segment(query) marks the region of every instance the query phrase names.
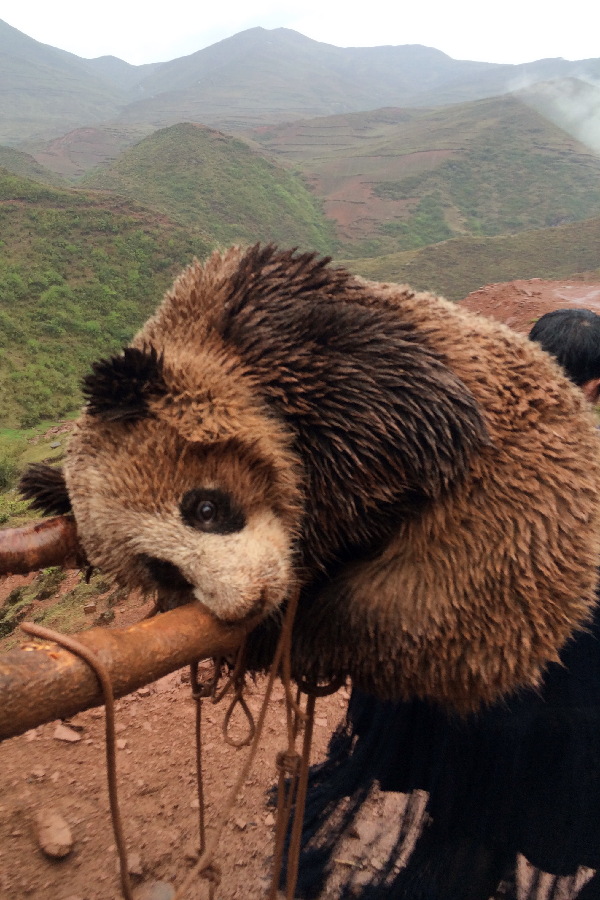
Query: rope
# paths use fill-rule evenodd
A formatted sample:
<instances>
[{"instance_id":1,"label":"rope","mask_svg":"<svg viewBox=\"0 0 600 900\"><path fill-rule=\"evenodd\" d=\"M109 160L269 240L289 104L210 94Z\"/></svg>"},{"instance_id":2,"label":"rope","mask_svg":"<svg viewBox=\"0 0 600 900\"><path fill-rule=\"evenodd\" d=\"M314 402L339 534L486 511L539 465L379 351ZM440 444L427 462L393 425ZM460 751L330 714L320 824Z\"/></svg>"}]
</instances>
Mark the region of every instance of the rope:
<instances>
[{"instance_id":1,"label":"rope","mask_svg":"<svg viewBox=\"0 0 600 900\"><path fill-rule=\"evenodd\" d=\"M196 767L199 810L199 859L176 893L175 900L181 900L198 876L208 881L209 900L213 900L222 873L213 860L216 848L256 756L276 675L280 674L286 699L287 749L277 755L278 791L273 868L268 900L277 900L283 862L285 843L293 808L294 813L289 846L285 900L293 900L297 882L304 811L306 798L316 698L333 693L342 685L343 679L324 685L310 683L305 680L299 683L296 697L292 697L291 650L292 629L300 591L295 590L288 604L263 699L256 723L243 695L245 684L245 645L240 646L233 669L221 690L216 690L223 665L223 659L213 659L213 672L208 680L200 680L197 660L189 666L192 696L196 703L195 737L196 741ZM209 841L206 831L201 739L202 721L202 699L210 697L212 703L219 703L232 689L233 697L226 712L222 728L225 741L236 748L249 745L250 750L218 818ZM108 671L97 655L73 638L31 623L22 623L21 629L32 636L53 641L83 659L93 670L101 686L105 709L107 780L112 823L118 855L122 890L125 900L134 900L128 871L127 854L118 801L114 700L113 690ZM234 709L239 705L248 722L248 733L236 742L228 733ZM303 723L304 729L302 752L298 753L295 745ZM306 709L301 708L300 693L307 694Z\"/></svg>"},{"instance_id":2,"label":"rope","mask_svg":"<svg viewBox=\"0 0 600 900\"><path fill-rule=\"evenodd\" d=\"M274 658L253 736L251 740L250 750L217 820L214 831L206 842L204 850L197 862L177 891L174 900L183 900L185 893L197 878L213 868L213 859L216 848L233 809L238 795L247 778L257 752L276 675L280 668L285 648L290 648L292 628L298 601L299 591L295 590L290 599L283 623Z\"/></svg>"},{"instance_id":3,"label":"rope","mask_svg":"<svg viewBox=\"0 0 600 900\"><path fill-rule=\"evenodd\" d=\"M133 896L128 867L127 852L118 800L118 791L116 765L116 744L114 698L111 680L107 669L95 653L73 638L32 623L21 623L21 629L26 633L39 638L52 641L63 647L82 659L91 667L99 681L103 695L105 710L105 738L108 792L113 831L118 854L122 893L126 900L133 900Z\"/></svg>"}]
</instances>

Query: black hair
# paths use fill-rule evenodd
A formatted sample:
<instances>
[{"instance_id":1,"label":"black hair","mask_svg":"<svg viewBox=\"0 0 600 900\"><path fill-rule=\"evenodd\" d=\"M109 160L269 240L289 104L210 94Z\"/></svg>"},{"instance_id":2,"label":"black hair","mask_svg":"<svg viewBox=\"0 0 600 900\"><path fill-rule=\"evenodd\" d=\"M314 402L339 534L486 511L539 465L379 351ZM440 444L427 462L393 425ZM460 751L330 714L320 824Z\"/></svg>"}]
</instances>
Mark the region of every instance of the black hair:
<instances>
[{"instance_id":1,"label":"black hair","mask_svg":"<svg viewBox=\"0 0 600 900\"><path fill-rule=\"evenodd\" d=\"M580 387L592 379L600 378L600 315L586 309L557 309L544 315L535 323L529 334L529 338L539 343L543 349L550 353L564 369L573 382Z\"/></svg>"}]
</instances>

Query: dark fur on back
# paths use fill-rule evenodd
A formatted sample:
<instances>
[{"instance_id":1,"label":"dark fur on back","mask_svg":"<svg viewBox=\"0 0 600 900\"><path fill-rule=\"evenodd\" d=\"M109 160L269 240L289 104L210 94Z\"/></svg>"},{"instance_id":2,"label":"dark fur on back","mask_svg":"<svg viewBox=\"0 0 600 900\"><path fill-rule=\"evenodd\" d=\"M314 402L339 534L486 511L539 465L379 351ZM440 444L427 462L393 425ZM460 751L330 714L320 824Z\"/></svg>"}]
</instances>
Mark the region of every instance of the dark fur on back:
<instances>
[{"instance_id":1,"label":"dark fur on back","mask_svg":"<svg viewBox=\"0 0 600 900\"><path fill-rule=\"evenodd\" d=\"M418 511L424 501L434 500L467 472L471 456L489 437L474 396L423 342L421 336L392 310L373 310L354 302L363 292L346 270L329 269L312 254L280 253L274 247L252 248L245 256L224 309L221 332L226 343L233 345L260 383L260 389L294 432L296 451L305 464L308 479L303 550L307 562L320 565L370 551L381 544L402 517Z\"/></svg>"}]
</instances>

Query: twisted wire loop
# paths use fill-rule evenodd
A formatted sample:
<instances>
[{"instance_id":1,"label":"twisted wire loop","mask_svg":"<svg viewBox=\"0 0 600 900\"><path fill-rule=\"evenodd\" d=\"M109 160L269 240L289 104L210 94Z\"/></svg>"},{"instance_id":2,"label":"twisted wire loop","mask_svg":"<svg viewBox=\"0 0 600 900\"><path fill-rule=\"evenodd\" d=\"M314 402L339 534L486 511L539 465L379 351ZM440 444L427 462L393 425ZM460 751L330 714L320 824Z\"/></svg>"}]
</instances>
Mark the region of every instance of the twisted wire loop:
<instances>
[{"instance_id":1,"label":"twisted wire loop","mask_svg":"<svg viewBox=\"0 0 600 900\"><path fill-rule=\"evenodd\" d=\"M133 894L129 875L126 844L119 807L116 762L116 743L114 697L109 672L97 655L88 648L73 638L34 623L21 623L21 628L25 633L42 639L51 641L63 647L85 661L94 672L99 682L103 695L105 710L105 740L108 794L114 838L119 860L119 867L122 892L125 900L133 900Z\"/></svg>"},{"instance_id":2,"label":"twisted wire loop","mask_svg":"<svg viewBox=\"0 0 600 900\"><path fill-rule=\"evenodd\" d=\"M310 680L303 676L298 681L298 690L303 693L317 697L322 697L329 696L337 691L346 684L346 676L339 676L326 683L322 684L315 681Z\"/></svg>"}]
</instances>

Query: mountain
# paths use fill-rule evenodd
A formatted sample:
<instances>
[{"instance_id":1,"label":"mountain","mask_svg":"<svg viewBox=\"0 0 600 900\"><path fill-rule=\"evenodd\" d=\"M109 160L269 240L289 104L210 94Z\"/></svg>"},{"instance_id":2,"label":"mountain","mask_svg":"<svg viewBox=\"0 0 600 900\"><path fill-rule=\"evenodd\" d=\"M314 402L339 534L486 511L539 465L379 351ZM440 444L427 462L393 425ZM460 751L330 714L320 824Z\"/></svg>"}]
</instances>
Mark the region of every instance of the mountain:
<instances>
[{"instance_id":1,"label":"mountain","mask_svg":"<svg viewBox=\"0 0 600 900\"><path fill-rule=\"evenodd\" d=\"M136 67L110 56L88 61L38 42L0 21L0 76L4 82L0 105L0 143L16 145L50 139L82 126L96 126L100 123L150 130L190 120L229 131L269 123L392 106L424 107L451 104L502 94L517 87L563 78L593 79L600 77L600 59L572 62L560 59L542 60L518 66L456 60L437 50L419 45L343 48L315 41L289 29L252 28L187 56L167 62Z\"/></svg>"},{"instance_id":2,"label":"mountain","mask_svg":"<svg viewBox=\"0 0 600 900\"><path fill-rule=\"evenodd\" d=\"M414 251L407 251L375 258L346 260L341 262L355 272L369 279L409 283L413 288L433 291L454 300L459 300L486 284L533 278L560 279L576 277L600 280L600 218L596 217L585 221L560 226L486 238L464 237L449 240Z\"/></svg>"},{"instance_id":3,"label":"mountain","mask_svg":"<svg viewBox=\"0 0 600 900\"><path fill-rule=\"evenodd\" d=\"M532 108L531 91L526 96L508 95L432 109L387 109L334 117L325 117L251 130L247 135L266 150L304 174L316 195L322 198L326 214L335 220L342 253L374 256L394 250L409 250L460 235L494 235L586 219L600 212L600 158Z\"/></svg>"},{"instance_id":4,"label":"mountain","mask_svg":"<svg viewBox=\"0 0 600 900\"><path fill-rule=\"evenodd\" d=\"M0 427L30 426L44 419L57 419L81 405L80 380L92 360L122 348L155 307L176 273L195 256L205 257L213 243L203 235L133 203L106 195L54 188L0 170L0 423Z\"/></svg>"},{"instance_id":5,"label":"mountain","mask_svg":"<svg viewBox=\"0 0 600 900\"><path fill-rule=\"evenodd\" d=\"M112 164L89 173L81 183L87 187L108 191L134 199L182 224L201 229L223 244L271 241L329 252L333 246L332 228L322 212L319 201L310 193L301 178L267 158L243 141L207 127L188 123L159 130L123 152Z\"/></svg>"},{"instance_id":6,"label":"mountain","mask_svg":"<svg viewBox=\"0 0 600 900\"><path fill-rule=\"evenodd\" d=\"M168 124L187 119L230 130L257 124L372 109L388 105L416 107L437 106L502 94L518 86L556 78L600 76L600 59L573 63L560 59L539 61L521 65L507 65L455 60L438 50L420 45L344 48L317 42L287 28L268 30L257 26L188 56L161 65L140 82L138 88L146 97L128 105L120 114L120 122Z\"/></svg>"},{"instance_id":7,"label":"mountain","mask_svg":"<svg viewBox=\"0 0 600 900\"><path fill-rule=\"evenodd\" d=\"M0 80L2 84L0 95L0 143L12 145L42 139L61 134L79 125L103 122L117 114L124 101L120 90L106 80L93 74L79 57L33 40L0 19Z\"/></svg>"},{"instance_id":8,"label":"mountain","mask_svg":"<svg viewBox=\"0 0 600 900\"><path fill-rule=\"evenodd\" d=\"M135 94L136 89L140 82L161 67L162 63L147 64L135 66L113 56L103 56L94 59L82 60L90 73L112 84L120 91Z\"/></svg>"}]
</instances>

